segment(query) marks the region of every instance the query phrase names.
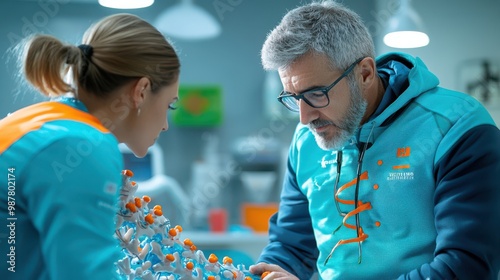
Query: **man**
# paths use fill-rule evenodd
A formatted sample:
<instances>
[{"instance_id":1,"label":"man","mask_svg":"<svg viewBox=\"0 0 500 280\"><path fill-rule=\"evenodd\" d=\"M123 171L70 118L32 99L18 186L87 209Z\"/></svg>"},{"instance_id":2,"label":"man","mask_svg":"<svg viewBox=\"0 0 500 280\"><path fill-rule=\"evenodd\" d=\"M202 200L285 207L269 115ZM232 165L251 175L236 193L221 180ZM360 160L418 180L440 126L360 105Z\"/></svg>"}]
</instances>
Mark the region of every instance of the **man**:
<instances>
[{"instance_id":1,"label":"man","mask_svg":"<svg viewBox=\"0 0 500 280\"><path fill-rule=\"evenodd\" d=\"M375 60L373 41L358 15L339 4L328 2L314 3L291 10L268 36L262 50L263 68L278 70L284 89L277 99L289 109L300 114L300 122L292 139L279 210L270 220L270 242L263 251L258 264L251 267L251 272L257 274L269 271L265 279L309 279L316 270L322 279L496 279L500 266L500 213L497 204L500 199L500 185L496 179L500 171L500 132L487 112L477 101L467 95L439 87L439 79L429 71L421 60L402 53L390 53Z\"/></svg>"}]
</instances>

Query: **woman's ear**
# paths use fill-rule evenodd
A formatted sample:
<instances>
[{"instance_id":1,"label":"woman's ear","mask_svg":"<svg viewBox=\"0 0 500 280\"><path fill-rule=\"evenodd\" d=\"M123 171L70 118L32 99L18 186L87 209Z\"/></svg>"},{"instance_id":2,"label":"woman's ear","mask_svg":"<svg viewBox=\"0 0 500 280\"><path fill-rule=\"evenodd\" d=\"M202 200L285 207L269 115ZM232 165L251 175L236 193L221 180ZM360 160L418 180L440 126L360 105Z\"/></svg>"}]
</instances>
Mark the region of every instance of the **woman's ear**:
<instances>
[{"instance_id":1,"label":"woman's ear","mask_svg":"<svg viewBox=\"0 0 500 280\"><path fill-rule=\"evenodd\" d=\"M135 84L132 89L131 95L134 107L137 108L143 103L146 95L146 91L150 88L150 80L146 77L141 77Z\"/></svg>"}]
</instances>

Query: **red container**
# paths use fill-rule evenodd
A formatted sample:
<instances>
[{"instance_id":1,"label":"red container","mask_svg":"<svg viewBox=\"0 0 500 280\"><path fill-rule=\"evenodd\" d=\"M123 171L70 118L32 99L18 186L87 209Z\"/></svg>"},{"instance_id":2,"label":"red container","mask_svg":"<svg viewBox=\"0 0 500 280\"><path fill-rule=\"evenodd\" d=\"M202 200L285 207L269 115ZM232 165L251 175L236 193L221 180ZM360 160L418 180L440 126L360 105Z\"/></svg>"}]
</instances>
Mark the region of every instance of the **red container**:
<instances>
[{"instance_id":1,"label":"red container","mask_svg":"<svg viewBox=\"0 0 500 280\"><path fill-rule=\"evenodd\" d=\"M211 232L225 232L227 231L228 223L228 213L226 209L222 208L213 208L209 210L208 219L209 228Z\"/></svg>"}]
</instances>

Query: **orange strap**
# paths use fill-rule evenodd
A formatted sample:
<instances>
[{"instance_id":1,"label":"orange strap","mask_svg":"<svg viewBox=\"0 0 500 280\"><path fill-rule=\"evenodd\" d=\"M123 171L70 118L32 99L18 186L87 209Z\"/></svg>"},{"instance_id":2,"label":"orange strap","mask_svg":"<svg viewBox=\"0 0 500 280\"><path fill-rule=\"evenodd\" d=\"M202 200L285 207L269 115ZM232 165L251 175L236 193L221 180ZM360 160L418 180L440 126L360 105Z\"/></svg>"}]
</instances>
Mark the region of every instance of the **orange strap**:
<instances>
[{"instance_id":1,"label":"orange strap","mask_svg":"<svg viewBox=\"0 0 500 280\"><path fill-rule=\"evenodd\" d=\"M344 190L355 185L357 182L357 178L354 178L354 179L349 182L348 182L345 184L340 188L337 191L334 195L335 200L336 200L341 203L346 204L350 204L354 205L354 200L347 200L338 198L338 195ZM368 178L368 172L366 171L360 175L360 181L369 179Z\"/></svg>"},{"instance_id":2,"label":"orange strap","mask_svg":"<svg viewBox=\"0 0 500 280\"><path fill-rule=\"evenodd\" d=\"M28 133L38 129L47 122L58 120L70 120L87 124L95 128L104 133L109 133L108 129L102 125L100 121L95 117L88 113L59 102L43 102L23 108L0 120L0 131L2 135L0 138L0 155L15 142Z\"/></svg>"},{"instance_id":3,"label":"orange strap","mask_svg":"<svg viewBox=\"0 0 500 280\"><path fill-rule=\"evenodd\" d=\"M347 223L348 219L364 211L371 210L372 208L370 201L364 203L360 200L358 200L358 205L355 209L347 213L344 217L342 223L345 227L353 230L357 230L357 237L348 239L340 239L337 243L332 249L325 261L325 265L326 264L334 252L339 246L355 242L359 243L364 241L369 237L364 232L362 227ZM337 201L344 204L355 204L355 200L347 200L338 198L338 195L344 190L355 185L357 182L357 178L355 178L347 183L337 190L334 197ZM366 171L360 174L360 180L368 180L368 172ZM340 227L340 226L333 232L335 233ZM359 263L361 259L358 260Z\"/></svg>"}]
</instances>

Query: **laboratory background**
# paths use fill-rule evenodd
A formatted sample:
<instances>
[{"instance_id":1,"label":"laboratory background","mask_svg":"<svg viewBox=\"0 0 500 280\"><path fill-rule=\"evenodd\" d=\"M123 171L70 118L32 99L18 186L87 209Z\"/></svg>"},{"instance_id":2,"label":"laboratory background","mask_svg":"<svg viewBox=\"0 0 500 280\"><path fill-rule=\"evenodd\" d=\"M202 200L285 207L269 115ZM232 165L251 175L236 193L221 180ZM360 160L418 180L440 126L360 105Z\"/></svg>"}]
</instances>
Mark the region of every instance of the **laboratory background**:
<instances>
[{"instance_id":1,"label":"laboratory background","mask_svg":"<svg viewBox=\"0 0 500 280\"><path fill-rule=\"evenodd\" d=\"M156 0L151 6L137 9L117 9L101 6L97 0L3 0L0 5L0 51L2 58L0 68L0 118L22 107L45 99L18 80L15 57L10 56L9 51L21 38L33 33L51 34L69 43L79 45L83 34L90 24L108 15L123 12L136 14L159 28L174 46L180 57L181 64L179 109L169 113L169 130L161 135L146 157L138 159L125 147L121 147L126 166L134 172L139 185L139 193L149 194L155 203L163 206L165 216L173 223L184 226L188 235L202 249L232 250L255 260L267 240L267 218L276 210L289 143L299 117L287 112L276 99L282 88L278 73L263 71L260 61L260 50L268 32L276 26L287 11L310 1L302 0ZM342 0L344 4L359 13L367 25L375 41L377 55L392 51L403 51L422 58L431 71L439 77L441 86L469 93L483 102L499 125L500 117L500 0L419 0L411 1L412 12L419 16L421 26L430 39L428 45L417 48L395 48L385 45L383 39L391 18L398 15L400 0Z\"/></svg>"}]
</instances>

